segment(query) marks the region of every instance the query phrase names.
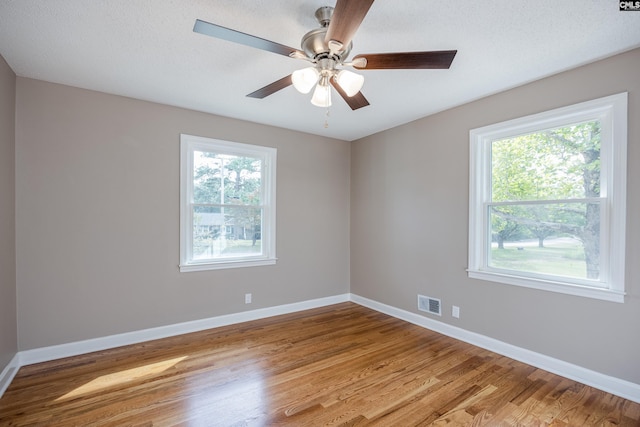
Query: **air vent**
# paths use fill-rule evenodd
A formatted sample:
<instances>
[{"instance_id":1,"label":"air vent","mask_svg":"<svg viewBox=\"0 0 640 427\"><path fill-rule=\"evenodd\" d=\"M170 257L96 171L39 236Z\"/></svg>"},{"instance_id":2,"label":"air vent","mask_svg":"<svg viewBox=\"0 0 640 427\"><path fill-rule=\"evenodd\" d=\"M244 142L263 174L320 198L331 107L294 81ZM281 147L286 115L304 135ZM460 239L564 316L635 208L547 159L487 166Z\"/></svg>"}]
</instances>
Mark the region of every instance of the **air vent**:
<instances>
[{"instance_id":1,"label":"air vent","mask_svg":"<svg viewBox=\"0 0 640 427\"><path fill-rule=\"evenodd\" d=\"M429 297L421 295L418 295L418 310L441 316L441 300L439 299Z\"/></svg>"}]
</instances>

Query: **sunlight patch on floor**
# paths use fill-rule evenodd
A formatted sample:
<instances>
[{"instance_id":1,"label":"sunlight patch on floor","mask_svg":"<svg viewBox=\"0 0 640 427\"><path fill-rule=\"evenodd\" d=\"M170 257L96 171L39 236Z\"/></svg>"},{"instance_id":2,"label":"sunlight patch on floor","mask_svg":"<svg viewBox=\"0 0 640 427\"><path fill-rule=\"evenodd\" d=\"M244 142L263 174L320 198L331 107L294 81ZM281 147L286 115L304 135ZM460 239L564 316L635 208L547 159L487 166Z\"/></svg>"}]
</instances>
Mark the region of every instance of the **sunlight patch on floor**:
<instances>
[{"instance_id":1,"label":"sunlight patch on floor","mask_svg":"<svg viewBox=\"0 0 640 427\"><path fill-rule=\"evenodd\" d=\"M55 401L60 401L87 394L106 389L110 387L156 375L174 366L178 363L187 358L189 356L183 356L177 358L169 359L164 361L153 363L130 369L100 376L60 397Z\"/></svg>"}]
</instances>

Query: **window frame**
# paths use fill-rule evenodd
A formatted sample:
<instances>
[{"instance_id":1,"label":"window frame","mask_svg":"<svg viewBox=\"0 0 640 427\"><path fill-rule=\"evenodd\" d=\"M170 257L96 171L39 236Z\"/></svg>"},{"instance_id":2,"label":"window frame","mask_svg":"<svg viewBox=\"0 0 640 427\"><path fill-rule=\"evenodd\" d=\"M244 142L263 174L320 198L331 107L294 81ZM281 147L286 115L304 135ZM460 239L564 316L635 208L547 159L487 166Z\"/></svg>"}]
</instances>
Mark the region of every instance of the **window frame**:
<instances>
[{"instance_id":1,"label":"window frame","mask_svg":"<svg viewBox=\"0 0 640 427\"><path fill-rule=\"evenodd\" d=\"M470 130L470 157L468 277L482 280L622 303L625 295L625 263L626 189L627 113L627 92L609 96ZM599 286L594 286L595 281L548 275L541 277L535 274L495 268L488 265L491 237L487 205L491 202L491 143L494 141L597 119L601 124L601 147L600 151L601 171L601 214L600 237L601 266L605 270L598 282Z\"/></svg>"},{"instance_id":2,"label":"window frame","mask_svg":"<svg viewBox=\"0 0 640 427\"><path fill-rule=\"evenodd\" d=\"M179 272L186 272L270 265L276 264L276 173L277 149L272 147L260 146L191 135L181 133L180 138L180 254ZM261 234L262 253L255 256L227 257L214 260L192 260L193 240L193 172L194 166L193 155L194 151L205 151L228 155L254 157L262 160L261 176L261 207L263 211Z\"/></svg>"}]
</instances>

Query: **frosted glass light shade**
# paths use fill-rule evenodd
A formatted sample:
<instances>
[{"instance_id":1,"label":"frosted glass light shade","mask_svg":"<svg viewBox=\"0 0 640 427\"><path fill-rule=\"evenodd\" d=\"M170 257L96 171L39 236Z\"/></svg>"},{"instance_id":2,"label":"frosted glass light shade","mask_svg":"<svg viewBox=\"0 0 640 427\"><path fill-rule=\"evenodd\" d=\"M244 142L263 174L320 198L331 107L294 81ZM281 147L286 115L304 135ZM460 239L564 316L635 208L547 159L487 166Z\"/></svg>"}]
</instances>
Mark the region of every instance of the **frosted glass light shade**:
<instances>
[{"instance_id":1,"label":"frosted glass light shade","mask_svg":"<svg viewBox=\"0 0 640 427\"><path fill-rule=\"evenodd\" d=\"M322 85L318 84L314 92L311 102L314 105L320 107L327 107L331 106L331 93L329 85Z\"/></svg>"},{"instance_id":2,"label":"frosted glass light shade","mask_svg":"<svg viewBox=\"0 0 640 427\"><path fill-rule=\"evenodd\" d=\"M345 92L348 97L351 97L358 93L362 87L364 82L364 76L354 73L348 70L343 69L336 74L335 80L339 85Z\"/></svg>"},{"instance_id":3,"label":"frosted glass light shade","mask_svg":"<svg viewBox=\"0 0 640 427\"><path fill-rule=\"evenodd\" d=\"M307 95L310 91L317 82L319 77L319 73L317 69L313 67L310 67L294 71L292 74L292 83L295 88L300 92Z\"/></svg>"}]
</instances>

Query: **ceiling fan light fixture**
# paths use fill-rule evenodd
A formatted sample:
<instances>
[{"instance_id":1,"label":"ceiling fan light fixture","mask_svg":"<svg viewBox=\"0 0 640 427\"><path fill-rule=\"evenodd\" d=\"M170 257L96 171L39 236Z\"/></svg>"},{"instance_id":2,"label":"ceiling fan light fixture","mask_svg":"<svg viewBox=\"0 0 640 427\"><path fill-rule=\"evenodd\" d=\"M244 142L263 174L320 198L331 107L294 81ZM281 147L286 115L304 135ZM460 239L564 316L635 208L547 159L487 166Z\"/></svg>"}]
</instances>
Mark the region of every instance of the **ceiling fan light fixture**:
<instances>
[{"instance_id":1,"label":"ceiling fan light fixture","mask_svg":"<svg viewBox=\"0 0 640 427\"><path fill-rule=\"evenodd\" d=\"M337 73L335 79L338 84L344 91L348 97L352 97L360 91L364 83L364 76L354 73L348 70L343 69Z\"/></svg>"},{"instance_id":2,"label":"ceiling fan light fixture","mask_svg":"<svg viewBox=\"0 0 640 427\"><path fill-rule=\"evenodd\" d=\"M316 88L312 97L311 102L314 105L320 107L324 107L326 108L331 106L331 93L329 84L324 85L319 83Z\"/></svg>"},{"instance_id":3,"label":"ceiling fan light fixture","mask_svg":"<svg viewBox=\"0 0 640 427\"><path fill-rule=\"evenodd\" d=\"M313 87L318 81L319 77L319 71L314 67L310 67L298 70L297 70L292 73L292 83L296 90L304 94L309 93Z\"/></svg>"}]
</instances>

